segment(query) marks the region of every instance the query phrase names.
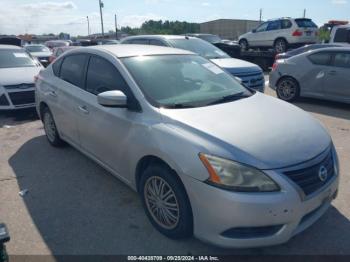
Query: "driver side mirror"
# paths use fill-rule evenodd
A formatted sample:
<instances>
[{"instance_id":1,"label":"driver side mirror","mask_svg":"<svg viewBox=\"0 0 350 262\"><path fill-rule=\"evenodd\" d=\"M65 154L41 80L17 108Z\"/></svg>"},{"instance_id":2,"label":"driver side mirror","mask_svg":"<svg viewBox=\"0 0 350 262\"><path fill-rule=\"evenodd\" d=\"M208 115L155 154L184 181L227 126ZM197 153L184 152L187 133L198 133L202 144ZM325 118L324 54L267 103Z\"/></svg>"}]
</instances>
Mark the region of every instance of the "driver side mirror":
<instances>
[{"instance_id":1,"label":"driver side mirror","mask_svg":"<svg viewBox=\"0 0 350 262\"><path fill-rule=\"evenodd\" d=\"M257 31L258 30L254 29L253 28L252 33L256 33Z\"/></svg>"},{"instance_id":2,"label":"driver side mirror","mask_svg":"<svg viewBox=\"0 0 350 262\"><path fill-rule=\"evenodd\" d=\"M112 90L114 91L108 91L98 94L97 99L99 104L106 107L111 107L126 108L127 106L127 97L122 91L116 90Z\"/></svg>"}]
</instances>

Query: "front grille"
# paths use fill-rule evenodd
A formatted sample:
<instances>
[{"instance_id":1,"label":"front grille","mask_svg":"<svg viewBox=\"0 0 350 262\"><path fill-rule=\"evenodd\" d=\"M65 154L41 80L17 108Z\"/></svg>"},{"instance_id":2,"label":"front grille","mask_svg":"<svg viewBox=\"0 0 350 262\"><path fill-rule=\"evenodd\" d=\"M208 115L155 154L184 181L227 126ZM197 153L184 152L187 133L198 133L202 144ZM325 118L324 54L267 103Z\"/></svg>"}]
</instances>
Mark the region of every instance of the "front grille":
<instances>
[{"instance_id":1,"label":"front grille","mask_svg":"<svg viewBox=\"0 0 350 262\"><path fill-rule=\"evenodd\" d=\"M34 91L25 91L23 92L13 92L8 94L11 100L13 105L17 106L18 105L32 104L35 103L35 95Z\"/></svg>"},{"instance_id":2,"label":"front grille","mask_svg":"<svg viewBox=\"0 0 350 262\"><path fill-rule=\"evenodd\" d=\"M0 106L9 106L9 103L5 95L4 94L0 96Z\"/></svg>"},{"instance_id":3,"label":"front grille","mask_svg":"<svg viewBox=\"0 0 350 262\"><path fill-rule=\"evenodd\" d=\"M260 72L256 72L254 73L233 73L234 76L240 78L245 86L249 87L253 89L257 89L261 92L263 88L265 83L263 74Z\"/></svg>"},{"instance_id":4,"label":"front grille","mask_svg":"<svg viewBox=\"0 0 350 262\"><path fill-rule=\"evenodd\" d=\"M284 174L302 189L306 196L310 195L318 190L328 183L335 175L333 160L332 152L330 151L326 158L318 164L311 167L299 170L285 172ZM323 172L323 177L320 173L322 168L326 170L327 172ZM325 176L324 174L328 174Z\"/></svg>"},{"instance_id":5,"label":"front grille","mask_svg":"<svg viewBox=\"0 0 350 262\"><path fill-rule=\"evenodd\" d=\"M258 238L269 237L274 235L280 231L282 229L283 225L276 225L274 226L256 227L236 228L232 228L221 233L222 236L227 238L236 239L245 239Z\"/></svg>"},{"instance_id":6,"label":"front grille","mask_svg":"<svg viewBox=\"0 0 350 262\"><path fill-rule=\"evenodd\" d=\"M23 83L25 84L9 85L5 85L4 88L8 90L21 89L25 89L34 88L35 86L35 84L33 83L27 84Z\"/></svg>"}]
</instances>

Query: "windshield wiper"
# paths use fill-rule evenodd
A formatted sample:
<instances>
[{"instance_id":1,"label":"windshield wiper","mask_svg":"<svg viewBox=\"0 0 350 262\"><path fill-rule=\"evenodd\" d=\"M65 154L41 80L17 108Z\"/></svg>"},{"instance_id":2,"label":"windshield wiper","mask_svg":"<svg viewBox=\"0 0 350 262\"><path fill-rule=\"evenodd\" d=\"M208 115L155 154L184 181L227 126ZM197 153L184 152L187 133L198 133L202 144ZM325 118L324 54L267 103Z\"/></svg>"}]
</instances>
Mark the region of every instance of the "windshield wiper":
<instances>
[{"instance_id":1,"label":"windshield wiper","mask_svg":"<svg viewBox=\"0 0 350 262\"><path fill-rule=\"evenodd\" d=\"M163 106L164 108L179 109L190 108L194 108L195 106L189 104L179 103L176 103L172 104L168 104Z\"/></svg>"},{"instance_id":2,"label":"windshield wiper","mask_svg":"<svg viewBox=\"0 0 350 262\"><path fill-rule=\"evenodd\" d=\"M213 105L228 102L239 100L241 99L250 97L252 95L245 94L244 92L240 92L242 93L233 94L222 97L216 100L209 103L208 105Z\"/></svg>"}]
</instances>

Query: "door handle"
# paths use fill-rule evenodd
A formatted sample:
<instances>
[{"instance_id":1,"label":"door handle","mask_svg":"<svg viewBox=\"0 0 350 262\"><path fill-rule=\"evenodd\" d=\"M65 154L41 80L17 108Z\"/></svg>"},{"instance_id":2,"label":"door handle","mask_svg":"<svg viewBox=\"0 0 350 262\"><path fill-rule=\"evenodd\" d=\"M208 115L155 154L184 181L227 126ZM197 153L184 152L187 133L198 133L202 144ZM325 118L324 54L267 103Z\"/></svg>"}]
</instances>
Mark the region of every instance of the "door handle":
<instances>
[{"instance_id":1,"label":"door handle","mask_svg":"<svg viewBox=\"0 0 350 262\"><path fill-rule=\"evenodd\" d=\"M55 91L51 91L50 93L49 91L49 95L56 98L57 97L57 93Z\"/></svg>"},{"instance_id":2,"label":"door handle","mask_svg":"<svg viewBox=\"0 0 350 262\"><path fill-rule=\"evenodd\" d=\"M85 114L89 114L89 112L86 106L79 106L78 108L81 112Z\"/></svg>"},{"instance_id":3,"label":"door handle","mask_svg":"<svg viewBox=\"0 0 350 262\"><path fill-rule=\"evenodd\" d=\"M331 71L329 71L329 75L336 75L337 73L337 71L333 70Z\"/></svg>"}]
</instances>

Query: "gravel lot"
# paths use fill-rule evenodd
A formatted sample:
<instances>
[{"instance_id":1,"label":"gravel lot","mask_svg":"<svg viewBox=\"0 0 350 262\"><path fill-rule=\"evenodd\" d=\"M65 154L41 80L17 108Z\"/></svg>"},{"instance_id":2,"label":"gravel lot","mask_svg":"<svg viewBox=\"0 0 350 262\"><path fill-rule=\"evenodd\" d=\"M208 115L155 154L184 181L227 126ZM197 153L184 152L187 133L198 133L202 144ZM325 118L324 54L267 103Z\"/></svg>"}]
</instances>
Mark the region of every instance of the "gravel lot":
<instances>
[{"instance_id":1,"label":"gravel lot","mask_svg":"<svg viewBox=\"0 0 350 262\"><path fill-rule=\"evenodd\" d=\"M47 144L41 122L37 119L34 110L0 113L0 221L7 223L12 239L7 246L9 254L52 254L56 255L71 254L217 254L343 254L350 254L350 190L350 105L307 99L302 99L295 104L309 112L323 123L331 134L339 154L342 178L339 195L332 207L320 220L305 232L293 238L289 243L275 247L252 249L222 249L207 245L193 238L185 241L174 241L166 238L153 229L142 209L137 194L96 164L72 148L54 149ZM27 188L30 192L22 198L18 192ZM273 95L272 90L268 88L266 92Z\"/></svg>"}]
</instances>

